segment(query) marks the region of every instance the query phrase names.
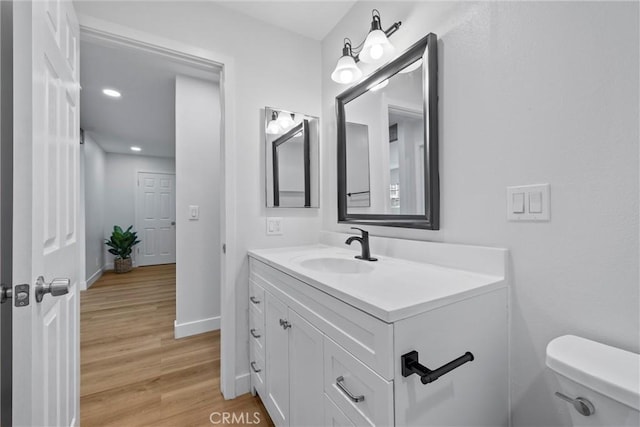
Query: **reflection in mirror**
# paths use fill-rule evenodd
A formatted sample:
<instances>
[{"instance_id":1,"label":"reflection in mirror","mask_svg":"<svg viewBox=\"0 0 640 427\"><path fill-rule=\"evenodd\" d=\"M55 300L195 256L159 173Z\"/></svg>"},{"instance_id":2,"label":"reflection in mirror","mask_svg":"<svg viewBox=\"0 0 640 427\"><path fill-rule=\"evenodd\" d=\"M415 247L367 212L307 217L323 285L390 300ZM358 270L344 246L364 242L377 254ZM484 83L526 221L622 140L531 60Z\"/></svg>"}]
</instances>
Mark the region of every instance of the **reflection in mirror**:
<instances>
[{"instance_id":1,"label":"reflection in mirror","mask_svg":"<svg viewBox=\"0 0 640 427\"><path fill-rule=\"evenodd\" d=\"M318 184L318 119L307 115L274 109L266 106L265 113L266 203L267 207L319 207Z\"/></svg>"},{"instance_id":2,"label":"reflection in mirror","mask_svg":"<svg viewBox=\"0 0 640 427\"><path fill-rule=\"evenodd\" d=\"M338 117L338 218L340 222L350 222L418 228L439 229L439 197L437 141L437 36L429 34L390 63L379 69L359 84L349 89L337 97Z\"/></svg>"}]
</instances>

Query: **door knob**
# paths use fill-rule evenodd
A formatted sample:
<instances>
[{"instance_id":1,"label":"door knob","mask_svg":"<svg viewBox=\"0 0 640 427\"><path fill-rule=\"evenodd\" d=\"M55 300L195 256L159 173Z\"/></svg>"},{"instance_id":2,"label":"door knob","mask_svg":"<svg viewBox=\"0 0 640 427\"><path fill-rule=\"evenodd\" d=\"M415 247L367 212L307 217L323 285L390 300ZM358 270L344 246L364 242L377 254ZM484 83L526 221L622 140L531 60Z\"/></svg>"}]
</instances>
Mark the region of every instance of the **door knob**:
<instances>
[{"instance_id":1,"label":"door knob","mask_svg":"<svg viewBox=\"0 0 640 427\"><path fill-rule=\"evenodd\" d=\"M67 294L69 290L70 283L70 279L64 278L55 278L51 283L46 283L43 276L39 276L36 281L35 290L35 297L37 302L40 303L42 300L45 294L49 293L53 296L58 296Z\"/></svg>"}]
</instances>

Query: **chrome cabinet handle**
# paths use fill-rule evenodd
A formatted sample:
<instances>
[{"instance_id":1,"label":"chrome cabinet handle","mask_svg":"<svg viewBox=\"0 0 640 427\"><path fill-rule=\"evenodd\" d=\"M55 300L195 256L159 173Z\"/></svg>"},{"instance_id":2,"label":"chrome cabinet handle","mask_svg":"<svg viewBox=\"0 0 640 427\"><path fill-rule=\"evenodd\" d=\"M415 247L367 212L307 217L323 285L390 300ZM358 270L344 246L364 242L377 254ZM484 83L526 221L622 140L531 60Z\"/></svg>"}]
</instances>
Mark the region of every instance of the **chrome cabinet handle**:
<instances>
[{"instance_id":1,"label":"chrome cabinet handle","mask_svg":"<svg viewBox=\"0 0 640 427\"><path fill-rule=\"evenodd\" d=\"M356 403L357 403L361 402L365 400L365 396L364 395L356 396L351 393L345 386L344 384L344 380L343 376L340 376L336 378L336 386L351 400Z\"/></svg>"},{"instance_id":2,"label":"chrome cabinet handle","mask_svg":"<svg viewBox=\"0 0 640 427\"><path fill-rule=\"evenodd\" d=\"M70 279L64 278L55 278L51 283L46 283L43 276L39 276L36 281L35 288L35 298L38 303L42 301L45 294L49 293L53 296L60 296L69 293Z\"/></svg>"},{"instance_id":3,"label":"chrome cabinet handle","mask_svg":"<svg viewBox=\"0 0 640 427\"><path fill-rule=\"evenodd\" d=\"M261 369L256 368L256 366L255 362L251 361L253 362L250 363L251 367L255 373L257 373L261 372Z\"/></svg>"},{"instance_id":4,"label":"chrome cabinet handle","mask_svg":"<svg viewBox=\"0 0 640 427\"><path fill-rule=\"evenodd\" d=\"M279 322L281 327L282 326L285 330L292 327L291 323L284 319L280 319Z\"/></svg>"},{"instance_id":5,"label":"chrome cabinet handle","mask_svg":"<svg viewBox=\"0 0 640 427\"><path fill-rule=\"evenodd\" d=\"M253 296L251 296L250 299L251 302L255 304L259 304L261 301L257 299Z\"/></svg>"},{"instance_id":6,"label":"chrome cabinet handle","mask_svg":"<svg viewBox=\"0 0 640 427\"><path fill-rule=\"evenodd\" d=\"M584 416L589 416L595 413L595 408L593 404L587 399L582 397L578 397L574 399L567 396L560 392L556 392L555 395L560 398L572 404L579 413Z\"/></svg>"},{"instance_id":7,"label":"chrome cabinet handle","mask_svg":"<svg viewBox=\"0 0 640 427\"><path fill-rule=\"evenodd\" d=\"M251 335L255 338L260 338L261 336L262 335L256 334L256 329L251 329L250 331Z\"/></svg>"}]
</instances>

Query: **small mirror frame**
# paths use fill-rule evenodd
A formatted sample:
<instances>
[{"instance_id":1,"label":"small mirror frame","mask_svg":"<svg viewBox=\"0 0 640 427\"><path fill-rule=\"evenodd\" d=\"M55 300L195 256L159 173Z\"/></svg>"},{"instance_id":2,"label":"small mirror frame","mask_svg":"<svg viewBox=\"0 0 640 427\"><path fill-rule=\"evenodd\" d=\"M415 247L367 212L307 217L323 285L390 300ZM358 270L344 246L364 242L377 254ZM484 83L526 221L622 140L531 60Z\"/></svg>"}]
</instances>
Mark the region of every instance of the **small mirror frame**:
<instances>
[{"instance_id":1,"label":"small mirror frame","mask_svg":"<svg viewBox=\"0 0 640 427\"><path fill-rule=\"evenodd\" d=\"M360 83L348 89L336 97L337 120L338 200L338 222L398 227L438 230L440 205L439 195L438 114L437 75L438 70L437 51L437 35L430 33L409 48L393 61L381 67ZM348 214L347 209L347 173L345 104L363 94L376 85L388 79L420 58L423 58L423 100L425 155L424 161L425 169L425 215L365 214Z\"/></svg>"}]
</instances>

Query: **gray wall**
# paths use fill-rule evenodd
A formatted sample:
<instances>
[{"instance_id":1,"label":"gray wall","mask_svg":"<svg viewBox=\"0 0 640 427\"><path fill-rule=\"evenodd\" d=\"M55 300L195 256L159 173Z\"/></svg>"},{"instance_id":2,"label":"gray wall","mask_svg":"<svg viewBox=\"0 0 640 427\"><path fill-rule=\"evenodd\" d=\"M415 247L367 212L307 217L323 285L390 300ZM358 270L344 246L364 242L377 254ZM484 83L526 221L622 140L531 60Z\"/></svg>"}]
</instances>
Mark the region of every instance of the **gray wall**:
<instances>
[{"instance_id":1,"label":"gray wall","mask_svg":"<svg viewBox=\"0 0 640 427\"><path fill-rule=\"evenodd\" d=\"M100 274L104 265L104 256L105 250L103 229L105 206L105 172L106 154L102 149L93 139L89 133L85 132L85 143L82 150L84 157L84 180L85 230L86 278L88 282L96 279Z\"/></svg>"},{"instance_id":2,"label":"gray wall","mask_svg":"<svg viewBox=\"0 0 640 427\"><path fill-rule=\"evenodd\" d=\"M639 31L637 2L488 2L484 3L422 2L358 2L323 41L323 212L325 229L348 231L336 223L335 110L334 97L346 88L331 81L329 76L341 52L343 38L366 31L373 7L379 9L385 27L400 19L403 27L390 39L400 52L431 31L439 35L439 68L442 229L436 232L369 227L375 235L505 247L511 250L511 374L513 426L546 426L569 425L569 406L552 397L557 385L545 369L545 348L548 341L562 334L576 334L636 352L640 351L638 249ZM551 221L547 223L511 223L506 221L506 186L549 182L551 186Z\"/></svg>"}]
</instances>

